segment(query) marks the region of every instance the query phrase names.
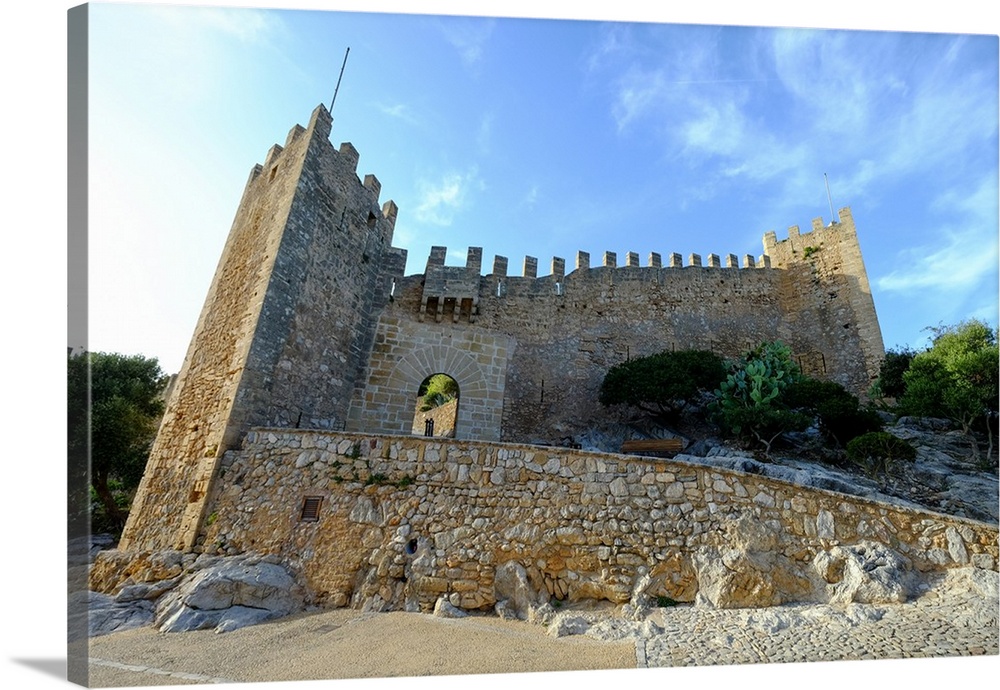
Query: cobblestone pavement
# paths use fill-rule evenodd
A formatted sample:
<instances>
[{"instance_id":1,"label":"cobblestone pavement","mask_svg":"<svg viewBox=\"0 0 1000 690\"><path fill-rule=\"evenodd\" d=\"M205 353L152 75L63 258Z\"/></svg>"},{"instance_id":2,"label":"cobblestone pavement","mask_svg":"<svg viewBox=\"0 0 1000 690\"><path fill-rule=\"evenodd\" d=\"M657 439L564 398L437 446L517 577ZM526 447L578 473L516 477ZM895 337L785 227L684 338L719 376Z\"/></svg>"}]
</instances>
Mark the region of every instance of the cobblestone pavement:
<instances>
[{"instance_id":1,"label":"cobblestone pavement","mask_svg":"<svg viewBox=\"0 0 1000 690\"><path fill-rule=\"evenodd\" d=\"M664 667L727 664L767 663L984 655L999 655L997 601L968 594L945 598L932 592L908 604L795 606L776 607L771 609L715 610L680 606L658 610L650 616L646 632L636 638L637 665L641 667Z\"/></svg>"}]
</instances>

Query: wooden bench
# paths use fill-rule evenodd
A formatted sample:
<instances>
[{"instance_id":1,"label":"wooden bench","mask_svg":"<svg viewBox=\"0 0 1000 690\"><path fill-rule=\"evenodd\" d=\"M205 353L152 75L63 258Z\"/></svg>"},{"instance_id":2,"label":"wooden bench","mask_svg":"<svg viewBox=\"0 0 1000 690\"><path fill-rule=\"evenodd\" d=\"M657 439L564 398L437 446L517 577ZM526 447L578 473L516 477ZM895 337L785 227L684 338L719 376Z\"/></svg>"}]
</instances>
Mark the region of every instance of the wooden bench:
<instances>
[{"instance_id":1,"label":"wooden bench","mask_svg":"<svg viewBox=\"0 0 1000 690\"><path fill-rule=\"evenodd\" d=\"M678 438L668 438L664 439L645 439L627 440L622 443L622 453L676 453L683 450L683 441Z\"/></svg>"}]
</instances>

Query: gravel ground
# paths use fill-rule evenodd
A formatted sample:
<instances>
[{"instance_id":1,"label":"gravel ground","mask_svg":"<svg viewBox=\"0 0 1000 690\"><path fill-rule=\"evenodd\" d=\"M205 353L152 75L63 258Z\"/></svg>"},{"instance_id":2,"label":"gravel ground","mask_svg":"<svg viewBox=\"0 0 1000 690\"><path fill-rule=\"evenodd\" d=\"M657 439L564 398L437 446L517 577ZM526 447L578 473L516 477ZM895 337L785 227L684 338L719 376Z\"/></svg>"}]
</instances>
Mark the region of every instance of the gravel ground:
<instances>
[{"instance_id":1,"label":"gravel ground","mask_svg":"<svg viewBox=\"0 0 1000 690\"><path fill-rule=\"evenodd\" d=\"M366 614L355 610L341 609L291 617L222 634L209 631L161 634L148 627L93 638L90 642L90 685L96 687L187 684L234 681L243 682L546 671L635 668L636 661L634 640L606 642L582 636L551 638L541 626L489 617L450 619L405 612Z\"/></svg>"},{"instance_id":2,"label":"gravel ground","mask_svg":"<svg viewBox=\"0 0 1000 690\"><path fill-rule=\"evenodd\" d=\"M402 612L374 614L345 609L300 615L223 634L206 631L166 634L143 628L90 639L90 685L108 687L271 681L641 668L930 657L999 655L997 600L963 592L948 594L932 591L909 603L889 605L798 605L762 609L716 610L683 606L655 610L641 622L592 611L565 611L559 616L574 617L583 633L554 638L543 626L485 616L452 619Z\"/></svg>"}]
</instances>

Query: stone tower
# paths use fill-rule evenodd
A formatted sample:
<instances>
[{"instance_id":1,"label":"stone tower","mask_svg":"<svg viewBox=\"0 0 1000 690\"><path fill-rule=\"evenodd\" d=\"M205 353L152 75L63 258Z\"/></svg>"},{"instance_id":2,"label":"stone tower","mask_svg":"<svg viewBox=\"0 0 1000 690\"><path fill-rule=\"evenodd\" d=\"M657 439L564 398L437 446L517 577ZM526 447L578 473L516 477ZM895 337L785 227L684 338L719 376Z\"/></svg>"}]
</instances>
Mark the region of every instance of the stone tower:
<instances>
[{"instance_id":1,"label":"stone tower","mask_svg":"<svg viewBox=\"0 0 1000 690\"><path fill-rule=\"evenodd\" d=\"M819 218L813 220L810 233L801 234L798 226L790 226L787 239L778 241L774 232L766 233L763 240L764 250L772 268L779 270L782 277L778 295L785 315L780 337L798 351L809 354L800 363L805 373L830 378L863 396L878 374L885 352L880 328L851 210L846 207L840 209L836 218L825 226Z\"/></svg>"},{"instance_id":2,"label":"stone tower","mask_svg":"<svg viewBox=\"0 0 1000 690\"><path fill-rule=\"evenodd\" d=\"M283 147L275 144L251 173L184 362L173 391L119 546L122 550L191 549L204 516L206 499L223 453L236 445L249 426L268 426L343 429L352 393L365 366L373 335L374 314L389 300L393 274L402 274L407 252L391 247L397 208L391 200L379 207L380 182L371 174L360 180L356 172L359 154L349 142L336 149L328 141L333 119L322 104L313 111L308 127L293 126Z\"/></svg>"}]
</instances>

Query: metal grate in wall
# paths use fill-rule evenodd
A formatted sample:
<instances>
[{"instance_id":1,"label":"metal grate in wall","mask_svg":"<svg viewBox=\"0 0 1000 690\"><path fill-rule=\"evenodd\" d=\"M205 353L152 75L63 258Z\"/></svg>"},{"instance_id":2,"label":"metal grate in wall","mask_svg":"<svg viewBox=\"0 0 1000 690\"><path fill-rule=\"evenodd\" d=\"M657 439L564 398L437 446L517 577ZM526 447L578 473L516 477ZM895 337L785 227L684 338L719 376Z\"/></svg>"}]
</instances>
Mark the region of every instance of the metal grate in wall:
<instances>
[{"instance_id":1,"label":"metal grate in wall","mask_svg":"<svg viewBox=\"0 0 1000 690\"><path fill-rule=\"evenodd\" d=\"M306 496L303 501L300 520L306 522L313 522L318 521L319 512L323 498L319 496Z\"/></svg>"}]
</instances>

